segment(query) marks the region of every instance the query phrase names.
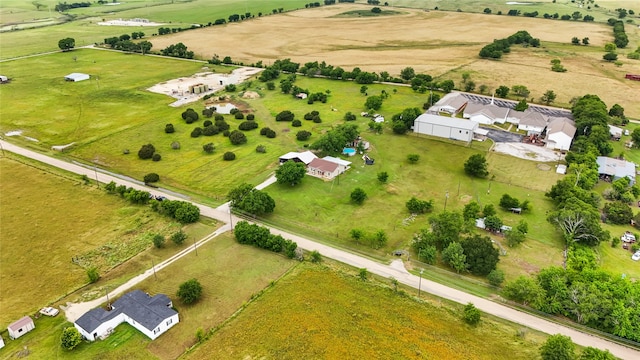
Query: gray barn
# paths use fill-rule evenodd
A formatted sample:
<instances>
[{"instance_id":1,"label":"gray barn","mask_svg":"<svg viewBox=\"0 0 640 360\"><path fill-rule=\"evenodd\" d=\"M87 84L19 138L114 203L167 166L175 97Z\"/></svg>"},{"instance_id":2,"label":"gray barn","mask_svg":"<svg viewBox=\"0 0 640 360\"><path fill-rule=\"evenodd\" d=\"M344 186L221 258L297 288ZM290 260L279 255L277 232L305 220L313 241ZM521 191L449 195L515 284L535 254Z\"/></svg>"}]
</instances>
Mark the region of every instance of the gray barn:
<instances>
[{"instance_id":1,"label":"gray barn","mask_svg":"<svg viewBox=\"0 0 640 360\"><path fill-rule=\"evenodd\" d=\"M474 137L474 132L478 127L478 123L473 121L430 114L421 114L414 122L413 131L416 133L456 140L461 141L470 142Z\"/></svg>"}]
</instances>

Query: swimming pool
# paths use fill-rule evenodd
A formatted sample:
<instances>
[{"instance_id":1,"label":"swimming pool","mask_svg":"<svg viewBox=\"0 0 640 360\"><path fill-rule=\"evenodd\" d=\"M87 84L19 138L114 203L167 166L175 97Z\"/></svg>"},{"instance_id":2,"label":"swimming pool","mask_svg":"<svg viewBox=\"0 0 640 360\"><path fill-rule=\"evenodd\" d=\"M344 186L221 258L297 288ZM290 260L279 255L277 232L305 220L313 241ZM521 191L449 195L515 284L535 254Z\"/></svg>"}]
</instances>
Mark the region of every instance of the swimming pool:
<instances>
[{"instance_id":1,"label":"swimming pool","mask_svg":"<svg viewBox=\"0 0 640 360\"><path fill-rule=\"evenodd\" d=\"M351 156L355 155L356 151L354 148L344 148L342 153L346 155Z\"/></svg>"}]
</instances>

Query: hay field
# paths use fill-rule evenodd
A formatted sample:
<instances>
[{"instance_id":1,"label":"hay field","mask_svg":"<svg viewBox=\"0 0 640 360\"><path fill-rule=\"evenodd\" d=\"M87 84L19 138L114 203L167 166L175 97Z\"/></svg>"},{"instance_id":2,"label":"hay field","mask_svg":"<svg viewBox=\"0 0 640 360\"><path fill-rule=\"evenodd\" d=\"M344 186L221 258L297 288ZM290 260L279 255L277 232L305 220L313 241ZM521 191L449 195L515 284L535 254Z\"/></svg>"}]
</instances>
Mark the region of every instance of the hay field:
<instances>
[{"instance_id":1,"label":"hay field","mask_svg":"<svg viewBox=\"0 0 640 360\"><path fill-rule=\"evenodd\" d=\"M628 60L621 50L622 68L602 61L604 43L612 41L612 29L603 24L478 14L404 9L402 14L394 16L351 18L335 18L338 14L355 9L360 6L337 5L261 18L253 21L186 32L152 39L155 48L159 49L178 42L183 42L198 55L206 59L216 54L222 57L228 55L235 61L250 63L262 60L267 64L276 59L289 58L297 62L322 61L348 69L355 67L368 71L385 71L397 76L402 68L410 66L420 73L427 73L441 79L452 79L459 85L461 71L468 71L474 74L472 78L478 85L485 84L491 89L501 85L511 86L523 84L531 90L531 97L537 99L547 90L554 90L558 96L556 103L567 106L571 97L597 92L609 106L619 102L626 109L628 115L640 116L640 102L635 101L640 90L640 82L624 81L624 73L640 73L640 61ZM543 49L520 49L516 48L501 61L482 60L476 56L482 47L497 38L504 38L523 28L543 41ZM549 62L554 58L562 59L569 72L561 74L551 72ZM587 47L575 47L567 45L573 36L589 37L591 45ZM635 48L634 39L640 38L638 30L628 25L627 31L631 41L629 49Z\"/></svg>"}]
</instances>

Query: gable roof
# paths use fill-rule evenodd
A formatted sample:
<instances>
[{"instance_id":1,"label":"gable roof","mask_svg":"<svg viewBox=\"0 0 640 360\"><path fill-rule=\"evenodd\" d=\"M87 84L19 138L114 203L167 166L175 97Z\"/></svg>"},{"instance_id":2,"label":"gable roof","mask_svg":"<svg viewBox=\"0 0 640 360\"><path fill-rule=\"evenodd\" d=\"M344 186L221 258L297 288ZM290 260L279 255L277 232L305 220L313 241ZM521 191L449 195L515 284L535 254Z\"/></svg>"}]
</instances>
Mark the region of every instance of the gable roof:
<instances>
[{"instance_id":1,"label":"gable roof","mask_svg":"<svg viewBox=\"0 0 640 360\"><path fill-rule=\"evenodd\" d=\"M596 160L598 167L598 174L605 174L617 178L628 177L631 179L635 179L636 173L636 168L634 163L623 160L607 157L599 156Z\"/></svg>"},{"instance_id":2,"label":"gable roof","mask_svg":"<svg viewBox=\"0 0 640 360\"><path fill-rule=\"evenodd\" d=\"M318 158L317 157L313 152L309 151L306 151L301 153L299 152L290 152L284 155L280 156L279 160L288 160L299 159L299 160L307 165L314 159Z\"/></svg>"},{"instance_id":3,"label":"gable roof","mask_svg":"<svg viewBox=\"0 0 640 360\"><path fill-rule=\"evenodd\" d=\"M469 100L460 94L460 93L455 92L451 93L448 93L434 105L440 108L445 107L449 107L456 110L459 109L466 104Z\"/></svg>"},{"instance_id":4,"label":"gable roof","mask_svg":"<svg viewBox=\"0 0 640 360\"><path fill-rule=\"evenodd\" d=\"M461 129L473 131L478 127L478 123L473 121L460 119L453 117L448 117L432 114L422 114L415 119L414 123L418 122L435 125L446 126Z\"/></svg>"},{"instance_id":5,"label":"gable roof","mask_svg":"<svg viewBox=\"0 0 640 360\"><path fill-rule=\"evenodd\" d=\"M333 172L337 169L339 165L337 163L333 162L323 159L319 158L315 158L308 164L309 168L312 168L317 169L324 172Z\"/></svg>"},{"instance_id":6,"label":"gable roof","mask_svg":"<svg viewBox=\"0 0 640 360\"><path fill-rule=\"evenodd\" d=\"M330 156L326 156L321 159L326 160L335 163L339 165L347 167L351 165L351 162L335 157Z\"/></svg>"},{"instance_id":7,"label":"gable roof","mask_svg":"<svg viewBox=\"0 0 640 360\"><path fill-rule=\"evenodd\" d=\"M146 328L151 331L166 319L178 313L167 305L171 305L171 301L165 294L159 294L152 297L140 290L135 290L125 294L120 298L114 302L111 311L107 311L102 308L93 309L81 316L75 323L90 334L92 332L105 322L114 318L121 314L124 314Z\"/></svg>"},{"instance_id":8,"label":"gable roof","mask_svg":"<svg viewBox=\"0 0 640 360\"><path fill-rule=\"evenodd\" d=\"M65 76L65 80L74 81L80 81L89 79L91 77L87 74L81 73L72 73Z\"/></svg>"},{"instance_id":9,"label":"gable roof","mask_svg":"<svg viewBox=\"0 0 640 360\"><path fill-rule=\"evenodd\" d=\"M28 324L30 323L33 324L33 320L29 316L25 316L20 319L9 325L8 328L11 331L16 331Z\"/></svg>"},{"instance_id":10,"label":"gable roof","mask_svg":"<svg viewBox=\"0 0 640 360\"><path fill-rule=\"evenodd\" d=\"M466 116L483 115L491 119L505 119L510 109L508 108L500 107L492 103L488 104L484 104L470 101L467 105L464 110L464 115Z\"/></svg>"},{"instance_id":11,"label":"gable roof","mask_svg":"<svg viewBox=\"0 0 640 360\"><path fill-rule=\"evenodd\" d=\"M618 127L612 125L608 125L610 134L612 136L621 136L622 134L622 129Z\"/></svg>"},{"instance_id":12,"label":"gable roof","mask_svg":"<svg viewBox=\"0 0 640 360\"><path fill-rule=\"evenodd\" d=\"M547 136L552 135L556 133L560 133L560 132L565 134L571 138L573 138L576 132L576 128L573 121L566 118L553 118L549 124L547 130Z\"/></svg>"},{"instance_id":13,"label":"gable roof","mask_svg":"<svg viewBox=\"0 0 640 360\"><path fill-rule=\"evenodd\" d=\"M521 125L544 128L547 124L548 120L548 117L538 112L527 109L523 112L516 112L515 110L511 113L520 118L519 125Z\"/></svg>"}]
</instances>

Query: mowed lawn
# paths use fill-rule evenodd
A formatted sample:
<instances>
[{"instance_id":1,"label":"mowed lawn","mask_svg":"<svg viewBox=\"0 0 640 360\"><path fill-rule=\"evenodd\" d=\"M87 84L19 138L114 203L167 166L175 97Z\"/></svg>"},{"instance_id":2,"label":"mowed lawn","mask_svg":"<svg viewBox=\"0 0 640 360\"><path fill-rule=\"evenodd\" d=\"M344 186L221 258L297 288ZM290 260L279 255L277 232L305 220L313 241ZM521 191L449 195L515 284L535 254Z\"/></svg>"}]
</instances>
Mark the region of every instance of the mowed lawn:
<instances>
[{"instance_id":1,"label":"mowed lawn","mask_svg":"<svg viewBox=\"0 0 640 360\"><path fill-rule=\"evenodd\" d=\"M303 264L280 281L260 298L193 351L185 356L186 359L214 358L219 359L254 359L258 358L291 359L307 358L320 359L483 359L534 359L538 357L538 344L542 338L530 331L524 339L517 337L518 327L484 317L479 327L469 327L460 318L461 306L421 303L395 293L386 287L360 281L353 273L346 273L321 266Z\"/></svg>"},{"instance_id":2,"label":"mowed lawn","mask_svg":"<svg viewBox=\"0 0 640 360\"><path fill-rule=\"evenodd\" d=\"M92 343L82 343L78 348L71 352L62 351L59 340L62 329L70 325L61 316L51 319L46 317L36 320L36 330L15 341L10 341L3 354L11 355L27 346L31 352L28 358L39 359L89 359L98 358L107 360L128 358L135 359L175 359L187 349L196 343L196 331L201 328L206 331L219 325L227 319L256 294L287 272L296 262L264 250L238 244L230 233L225 233L198 248L197 254L191 253L162 270L157 272L157 279L152 276L135 287L151 294L163 293L169 296L180 315L180 322L159 338L153 342L129 325L121 325L105 340ZM183 305L175 295L181 283L195 277L203 286L202 298L194 305Z\"/></svg>"},{"instance_id":3,"label":"mowed lawn","mask_svg":"<svg viewBox=\"0 0 640 360\"><path fill-rule=\"evenodd\" d=\"M120 198L98 190L93 186L84 185L80 179L70 179L22 163L11 158L1 157L0 162L1 203L0 220L2 227L0 234L0 309L0 326L5 326L20 317L58 300L88 282L85 267L96 265L102 274L137 253L151 246L150 233L168 234L180 227L155 213L148 207L131 206ZM82 259L81 266L72 262L74 256Z\"/></svg>"}]
</instances>

